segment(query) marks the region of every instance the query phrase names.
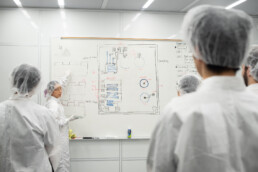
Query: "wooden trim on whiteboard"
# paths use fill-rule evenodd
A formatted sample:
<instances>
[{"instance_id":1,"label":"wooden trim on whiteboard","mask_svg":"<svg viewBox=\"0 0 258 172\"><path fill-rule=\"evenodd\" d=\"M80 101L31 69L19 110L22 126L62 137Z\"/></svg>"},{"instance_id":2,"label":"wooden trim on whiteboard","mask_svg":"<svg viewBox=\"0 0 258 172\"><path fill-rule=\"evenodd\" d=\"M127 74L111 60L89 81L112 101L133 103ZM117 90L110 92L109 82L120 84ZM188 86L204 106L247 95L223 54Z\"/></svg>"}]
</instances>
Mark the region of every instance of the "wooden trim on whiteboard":
<instances>
[{"instance_id":1,"label":"wooden trim on whiteboard","mask_svg":"<svg viewBox=\"0 0 258 172\"><path fill-rule=\"evenodd\" d=\"M104 37L61 37L61 39L91 39L104 40L102 39L107 40L129 40L144 41L171 41L178 42L182 42L182 40L178 39L156 39L140 38L120 38Z\"/></svg>"}]
</instances>

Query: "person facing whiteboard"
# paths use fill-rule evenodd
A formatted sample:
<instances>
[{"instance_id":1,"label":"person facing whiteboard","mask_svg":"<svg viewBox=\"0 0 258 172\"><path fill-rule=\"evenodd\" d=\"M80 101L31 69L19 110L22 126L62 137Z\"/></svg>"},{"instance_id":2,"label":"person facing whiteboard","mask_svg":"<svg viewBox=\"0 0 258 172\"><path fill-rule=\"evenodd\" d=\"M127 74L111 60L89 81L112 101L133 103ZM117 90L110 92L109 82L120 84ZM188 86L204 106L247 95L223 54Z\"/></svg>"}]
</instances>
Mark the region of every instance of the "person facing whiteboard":
<instances>
[{"instance_id":1,"label":"person facing whiteboard","mask_svg":"<svg viewBox=\"0 0 258 172\"><path fill-rule=\"evenodd\" d=\"M51 172L52 170L51 164L54 163L51 160L54 153L54 146L56 143L56 139L58 135L58 128L53 117L51 115L49 110L43 106L37 104L30 99L38 91L36 91L39 87L41 79L41 75L39 70L33 66L25 64L21 64L12 71L11 77L12 95L10 99L0 103L0 172L15 172L19 171L28 172L36 171L41 172Z\"/></svg>"},{"instance_id":2,"label":"person facing whiteboard","mask_svg":"<svg viewBox=\"0 0 258 172\"><path fill-rule=\"evenodd\" d=\"M199 6L190 10L186 15L183 22L183 27L185 39L190 46L192 50L194 61L198 72L204 80L196 92L176 98L166 106L163 116L155 128L151 138L147 162L147 168L149 172L237 172L258 172L258 110L257 106L258 98L246 89L243 79L236 75L247 53L249 47L250 35L253 25L252 18L240 10L227 10L222 7L210 6Z\"/></svg>"},{"instance_id":3,"label":"person facing whiteboard","mask_svg":"<svg viewBox=\"0 0 258 172\"><path fill-rule=\"evenodd\" d=\"M178 96L180 96L196 91L201 81L194 75L187 74L189 75L185 75L180 78L177 83L177 92Z\"/></svg>"},{"instance_id":4,"label":"person facing whiteboard","mask_svg":"<svg viewBox=\"0 0 258 172\"><path fill-rule=\"evenodd\" d=\"M242 74L244 78L245 84L248 86L247 89L254 92L254 93L258 94L258 46L254 46L256 47L253 47L249 54L245 64L242 67Z\"/></svg>"},{"instance_id":5,"label":"person facing whiteboard","mask_svg":"<svg viewBox=\"0 0 258 172\"><path fill-rule=\"evenodd\" d=\"M56 81L50 81L47 86L47 88L45 91L45 95L47 99L46 107L51 111L59 126L60 134L57 145L55 147L57 153L55 154L54 159L55 164L54 166L54 170L58 172L69 172L70 170L70 164L69 143L69 127L68 125L69 121L72 121L83 117L77 115L73 115L67 119L64 113L64 109L59 99L62 95L62 88L64 88L67 84L68 79L70 75L70 72L66 72L66 75L62 79L60 82Z\"/></svg>"}]
</instances>

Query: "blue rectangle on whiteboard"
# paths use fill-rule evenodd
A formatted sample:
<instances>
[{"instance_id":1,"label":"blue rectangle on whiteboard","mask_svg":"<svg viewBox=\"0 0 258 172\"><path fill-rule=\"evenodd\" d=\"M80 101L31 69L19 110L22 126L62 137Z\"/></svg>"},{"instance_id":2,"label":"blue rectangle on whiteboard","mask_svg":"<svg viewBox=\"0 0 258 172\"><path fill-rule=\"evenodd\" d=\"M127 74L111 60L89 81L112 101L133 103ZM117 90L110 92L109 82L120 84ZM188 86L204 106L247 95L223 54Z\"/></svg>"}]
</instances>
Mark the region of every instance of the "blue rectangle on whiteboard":
<instances>
[{"instance_id":1,"label":"blue rectangle on whiteboard","mask_svg":"<svg viewBox=\"0 0 258 172\"><path fill-rule=\"evenodd\" d=\"M107 84L107 91L118 91L118 84Z\"/></svg>"},{"instance_id":2,"label":"blue rectangle on whiteboard","mask_svg":"<svg viewBox=\"0 0 258 172\"><path fill-rule=\"evenodd\" d=\"M112 64L108 64L107 68L107 72L117 72L117 68L116 65Z\"/></svg>"},{"instance_id":3,"label":"blue rectangle on whiteboard","mask_svg":"<svg viewBox=\"0 0 258 172\"><path fill-rule=\"evenodd\" d=\"M107 92L107 98L119 99L118 92Z\"/></svg>"},{"instance_id":4,"label":"blue rectangle on whiteboard","mask_svg":"<svg viewBox=\"0 0 258 172\"><path fill-rule=\"evenodd\" d=\"M114 103L113 105L114 101L112 100L107 100L107 106L114 106Z\"/></svg>"}]
</instances>

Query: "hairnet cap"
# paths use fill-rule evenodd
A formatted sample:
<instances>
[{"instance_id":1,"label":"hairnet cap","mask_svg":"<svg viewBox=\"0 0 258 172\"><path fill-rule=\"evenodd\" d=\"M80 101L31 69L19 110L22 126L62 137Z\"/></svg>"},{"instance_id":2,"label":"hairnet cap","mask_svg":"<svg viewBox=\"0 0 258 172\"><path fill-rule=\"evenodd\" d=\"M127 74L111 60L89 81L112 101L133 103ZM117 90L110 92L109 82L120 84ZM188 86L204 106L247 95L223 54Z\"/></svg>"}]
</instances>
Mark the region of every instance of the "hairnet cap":
<instances>
[{"instance_id":1,"label":"hairnet cap","mask_svg":"<svg viewBox=\"0 0 258 172\"><path fill-rule=\"evenodd\" d=\"M246 63L245 65L250 67L250 73L253 78L257 81L258 81L258 46L256 46L252 48L247 58Z\"/></svg>"},{"instance_id":2,"label":"hairnet cap","mask_svg":"<svg viewBox=\"0 0 258 172\"><path fill-rule=\"evenodd\" d=\"M55 86L58 84L61 84L59 82L54 80L55 81L50 81L47 85L47 87L45 91L44 92L45 96L51 96L54 90L55 90Z\"/></svg>"},{"instance_id":3,"label":"hairnet cap","mask_svg":"<svg viewBox=\"0 0 258 172\"><path fill-rule=\"evenodd\" d=\"M196 91L201 81L200 80L200 79L193 75L185 75L179 79L178 84L178 91L182 94L190 93Z\"/></svg>"},{"instance_id":4,"label":"hairnet cap","mask_svg":"<svg viewBox=\"0 0 258 172\"><path fill-rule=\"evenodd\" d=\"M15 93L17 93L21 95L27 95L32 94L35 89L39 84L41 79L41 75L39 70L35 67L27 64L22 64L14 69L11 75L12 89L13 89Z\"/></svg>"},{"instance_id":5,"label":"hairnet cap","mask_svg":"<svg viewBox=\"0 0 258 172\"><path fill-rule=\"evenodd\" d=\"M189 11L186 15L184 19L182 27L185 41L189 44L195 57L203 60L205 64L214 65L223 67L234 68L238 68L241 64L247 52L249 46L251 30L252 30L253 24L251 17L242 11L230 9L230 10L219 7L206 5L202 5L194 8Z\"/></svg>"}]
</instances>

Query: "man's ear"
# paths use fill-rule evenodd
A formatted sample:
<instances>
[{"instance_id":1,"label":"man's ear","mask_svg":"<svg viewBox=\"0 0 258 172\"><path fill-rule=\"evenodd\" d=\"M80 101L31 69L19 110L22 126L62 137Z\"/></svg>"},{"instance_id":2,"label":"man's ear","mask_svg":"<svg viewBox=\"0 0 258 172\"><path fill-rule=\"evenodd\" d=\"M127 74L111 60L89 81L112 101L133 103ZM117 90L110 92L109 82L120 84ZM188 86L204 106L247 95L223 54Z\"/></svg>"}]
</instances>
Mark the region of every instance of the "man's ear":
<instances>
[{"instance_id":1,"label":"man's ear","mask_svg":"<svg viewBox=\"0 0 258 172\"><path fill-rule=\"evenodd\" d=\"M195 51L195 53L193 53L193 58L196 65L199 65L203 63L203 62L200 58L200 57L199 53L200 55L199 50L196 46Z\"/></svg>"},{"instance_id":2,"label":"man's ear","mask_svg":"<svg viewBox=\"0 0 258 172\"><path fill-rule=\"evenodd\" d=\"M194 56L193 57L195 65L195 66L197 70L201 77L202 76L203 78L203 69L204 63L201 59L197 58Z\"/></svg>"},{"instance_id":3,"label":"man's ear","mask_svg":"<svg viewBox=\"0 0 258 172\"><path fill-rule=\"evenodd\" d=\"M204 63L203 60L200 59L195 57L194 55L193 58L195 62L195 63L199 64L199 65Z\"/></svg>"},{"instance_id":4,"label":"man's ear","mask_svg":"<svg viewBox=\"0 0 258 172\"><path fill-rule=\"evenodd\" d=\"M248 68L246 72L247 72L247 75L248 77L252 77L251 72L251 67L249 65Z\"/></svg>"},{"instance_id":5,"label":"man's ear","mask_svg":"<svg viewBox=\"0 0 258 172\"><path fill-rule=\"evenodd\" d=\"M180 96L181 96L180 92L178 91L177 90L177 95Z\"/></svg>"},{"instance_id":6,"label":"man's ear","mask_svg":"<svg viewBox=\"0 0 258 172\"><path fill-rule=\"evenodd\" d=\"M241 75L244 76L246 72L245 70L246 66L243 64L241 67Z\"/></svg>"},{"instance_id":7,"label":"man's ear","mask_svg":"<svg viewBox=\"0 0 258 172\"><path fill-rule=\"evenodd\" d=\"M242 71L246 70L245 69L245 65L242 65L241 68Z\"/></svg>"}]
</instances>

